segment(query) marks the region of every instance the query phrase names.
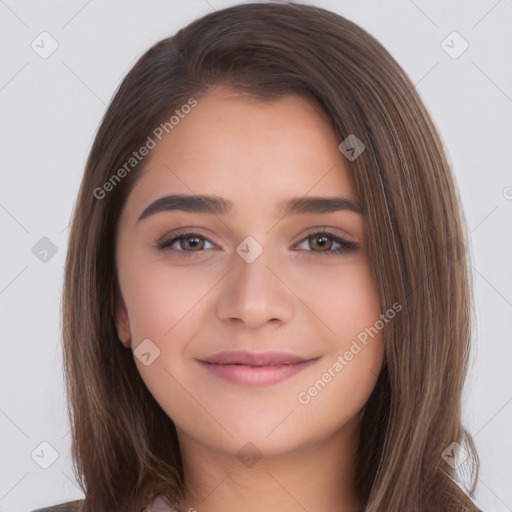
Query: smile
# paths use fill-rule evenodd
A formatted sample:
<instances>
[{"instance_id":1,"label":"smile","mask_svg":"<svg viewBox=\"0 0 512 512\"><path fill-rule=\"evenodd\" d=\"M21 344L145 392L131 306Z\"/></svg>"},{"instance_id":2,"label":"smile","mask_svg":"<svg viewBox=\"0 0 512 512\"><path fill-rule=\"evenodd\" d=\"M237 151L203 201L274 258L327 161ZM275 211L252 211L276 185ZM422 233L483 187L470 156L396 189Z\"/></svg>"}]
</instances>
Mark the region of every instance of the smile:
<instances>
[{"instance_id":1,"label":"smile","mask_svg":"<svg viewBox=\"0 0 512 512\"><path fill-rule=\"evenodd\" d=\"M307 359L291 354L280 352L268 352L259 354L246 352L223 352L204 360L198 360L201 367L211 375L235 384L250 386L266 386L276 384L288 379L311 366L319 358Z\"/></svg>"}]
</instances>

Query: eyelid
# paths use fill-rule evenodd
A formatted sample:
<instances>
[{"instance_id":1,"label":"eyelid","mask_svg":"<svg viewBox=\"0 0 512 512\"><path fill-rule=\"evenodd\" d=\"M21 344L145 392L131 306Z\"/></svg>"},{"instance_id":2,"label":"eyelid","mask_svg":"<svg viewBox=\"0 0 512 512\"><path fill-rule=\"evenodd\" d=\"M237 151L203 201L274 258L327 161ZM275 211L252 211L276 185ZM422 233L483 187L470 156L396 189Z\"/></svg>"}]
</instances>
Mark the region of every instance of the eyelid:
<instances>
[{"instance_id":1,"label":"eyelid","mask_svg":"<svg viewBox=\"0 0 512 512\"><path fill-rule=\"evenodd\" d=\"M340 228L335 228L319 225L307 229L306 234L302 233L298 239L300 243L304 238L320 232L326 232L334 236L346 239L346 240L359 245L359 244L356 238ZM166 233L157 240L157 243L167 240L172 239L171 237L176 237L182 235L187 235L196 234L202 237L207 238L212 235L207 234L205 235L200 232L203 231L209 231L208 229L186 225L181 226L177 226L172 230Z\"/></svg>"},{"instance_id":2,"label":"eyelid","mask_svg":"<svg viewBox=\"0 0 512 512\"><path fill-rule=\"evenodd\" d=\"M294 244L293 247L305 242L311 237L315 235L319 237L324 234L329 236L336 243L341 245L341 248L332 250L322 251L313 251L311 250L303 252L315 253L324 255L339 256L357 251L361 248L361 245L345 232L342 229L340 235L337 229L324 227L317 227L311 229L306 235L302 235L299 241Z\"/></svg>"},{"instance_id":3,"label":"eyelid","mask_svg":"<svg viewBox=\"0 0 512 512\"><path fill-rule=\"evenodd\" d=\"M309 228L307 232L302 234L296 243L292 244L292 250L296 246L307 241L308 238L314 235L318 236L325 234L331 237L335 243L340 244L342 248L324 251L302 250L297 250L300 252L308 252L329 255L339 255L343 253L353 252L360 248L360 244L344 231L338 228L333 228L318 226ZM193 251L170 249L170 246L180 239L196 236L218 248L220 247L213 242L206 236L201 233L201 228L190 227L177 228L173 231L164 235L156 242L155 247L162 251L170 251L177 253L181 256L191 256L195 253L202 254L207 250L203 249L197 251Z\"/></svg>"},{"instance_id":4,"label":"eyelid","mask_svg":"<svg viewBox=\"0 0 512 512\"><path fill-rule=\"evenodd\" d=\"M359 245L358 241L352 236L345 231L339 228L333 228L325 226L316 226L307 230L307 235L300 235L303 237L298 241L302 241L305 237L306 238L314 234L322 233L324 232L329 234L335 237L341 238L348 242Z\"/></svg>"},{"instance_id":5,"label":"eyelid","mask_svg":"<svg viewBox=\"0 0 512 512\"><path fill-rule=\"evenodd\" d=\"M218 245L211 241L208 237L204 235L194 228L179 228L165 235L158 240L155 245L156 248L164 251L167 250L171 250L170 246L174 244L177 240L186 238L196 236L212 244L215 248L219 248ZM204 250L198 251L194 251L174 250L174 252L187 253L191 254L195 252L199 253L204 252Z\"/></svg>"}]
</instances>

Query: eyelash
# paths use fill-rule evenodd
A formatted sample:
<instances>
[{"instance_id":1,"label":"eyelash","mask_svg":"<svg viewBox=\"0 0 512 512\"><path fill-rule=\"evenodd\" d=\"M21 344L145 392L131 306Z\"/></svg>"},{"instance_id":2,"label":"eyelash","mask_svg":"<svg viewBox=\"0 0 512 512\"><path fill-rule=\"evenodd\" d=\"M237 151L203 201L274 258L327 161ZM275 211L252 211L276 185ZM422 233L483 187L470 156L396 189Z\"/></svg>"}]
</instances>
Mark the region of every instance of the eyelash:
<instances>
[{"instance_id":1,"label":"eyelash","mask_svg":"<svg viewBox=\"0 0 512 512\"><path fill-rule=\"evenodd\" d=\"M327 230L323 230L310 233L303 239L299 243L306 241L310 238L320 237L321 235L326 236L335 242L341 245L339 249L323 251L316 251L310 250L305 252L312 252L321 254L327 256L338 256L358 250L360 245L342 238ZM188 238L196 237L202 240L209 240L205 237L195 232L191 232L184 230L186 231L178 231L173 233L169 236L165 236L156 243L156 248L163 251L167 250L171 250L178 253L183 253L179 256L191 256L195 253L202 253L204 249L196 251L179 250L169 249L176 241Z\"/></svg>"}]
</instances>

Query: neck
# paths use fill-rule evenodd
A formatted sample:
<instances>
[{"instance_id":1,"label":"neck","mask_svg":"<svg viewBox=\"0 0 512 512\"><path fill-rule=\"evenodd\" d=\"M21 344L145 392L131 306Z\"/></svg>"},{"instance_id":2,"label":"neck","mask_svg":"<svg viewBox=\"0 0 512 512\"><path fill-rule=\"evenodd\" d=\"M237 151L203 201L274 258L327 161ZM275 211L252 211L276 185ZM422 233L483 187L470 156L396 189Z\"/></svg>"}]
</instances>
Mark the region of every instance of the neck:
<instances>
[{"instance_id":1,"label":"neck","mask_svg":"<svg viewBox=\"0 0 512 512\"><path fill-rule=\"evenodd\" d=\"M237 455L215 450L188 437L183 431L178 430L184 463L186 494L181 506L182 511L195 510L199 512L232 512L242 510L246 512L278 512L301 512L305 510L319 512L359 512L362 508L362 501L357 492L355 468L359 438L360 415L329 437L299 448L290 453L262 457L256 462L243 464Z\"/></svg>"}]
</instances>

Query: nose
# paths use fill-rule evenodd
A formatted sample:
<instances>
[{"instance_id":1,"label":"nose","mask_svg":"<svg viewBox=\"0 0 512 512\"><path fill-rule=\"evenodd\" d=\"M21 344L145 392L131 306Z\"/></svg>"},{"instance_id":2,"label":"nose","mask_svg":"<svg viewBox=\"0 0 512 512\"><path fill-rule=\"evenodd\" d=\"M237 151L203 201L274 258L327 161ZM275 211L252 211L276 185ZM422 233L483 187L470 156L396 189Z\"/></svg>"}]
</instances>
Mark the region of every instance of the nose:
<instances>
[{"instance_id":1,"label":"nose","mask_svg":"<svg viewBox=\"0 0 512 512\"><path fill-rule=\"evenodd\" d=\"M221 283L222 288L218 296L217 309L217 316L222 320L245 325L247 328L254 329L260 328L266 324L283 324L288 322L294 317L296 296L288 285L284 272L279 270L279 266L268 257L270 250L264 249L257 259L249 263L235 253L233 266Z\"/></svg>"}]
</instances>

